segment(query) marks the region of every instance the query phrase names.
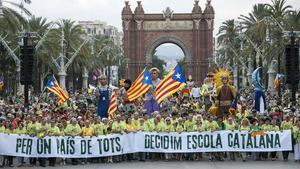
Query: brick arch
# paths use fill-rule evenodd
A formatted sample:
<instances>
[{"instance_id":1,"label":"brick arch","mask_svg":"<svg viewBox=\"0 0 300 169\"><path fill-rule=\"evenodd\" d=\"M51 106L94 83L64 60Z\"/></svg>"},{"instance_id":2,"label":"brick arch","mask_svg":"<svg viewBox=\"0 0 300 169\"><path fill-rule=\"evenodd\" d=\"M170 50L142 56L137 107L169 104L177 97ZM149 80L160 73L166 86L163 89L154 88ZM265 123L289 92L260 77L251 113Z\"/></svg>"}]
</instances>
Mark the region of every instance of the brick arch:
<instances>
[{"instance_id":1,"label":"brick arch","mask_svg":"<svg viewBox=\"0 0 300 169\"><path fill-rule=\"evenodd\" d=\"M145 49L146 49L145 53L146 59L146 63L147 65L151 65L152 63L152 57L156 48L162 44L167 43L171 43L175 44L181 48L185 56L184 56L186 59L186 61L190 61L192 56L190 47L189 47L185 44L184 40L183 40L178 37L174 35L173 36L167 35L163 35L154 39Z\"/></svg>"},{"instance_id":2,"label":"brick arch","mask_svg":"<svg viewBox=\"0 0 300 169\"><path fill-rule=\"evenodd\" d=\"M150 66L152 62L153 50L161 44L169 42L176 44L182 49L185 54L186 60L186 70L185 74L192 75L194 80L198 82L202 82L209 70L209 61L213 54L213 33L214 11L209 0L207 2L204 12L203 11L196 0L191 13L175 13L168 7L161 13L149 14L144 11L141 1L138 1L138 4L134 11L131 10L129 2L125 2L125 6L122 11L122 21L124 37L123 38L123 49L126 60L126 78L135 79L145 66Z\"/></svg>"}]
</instances>

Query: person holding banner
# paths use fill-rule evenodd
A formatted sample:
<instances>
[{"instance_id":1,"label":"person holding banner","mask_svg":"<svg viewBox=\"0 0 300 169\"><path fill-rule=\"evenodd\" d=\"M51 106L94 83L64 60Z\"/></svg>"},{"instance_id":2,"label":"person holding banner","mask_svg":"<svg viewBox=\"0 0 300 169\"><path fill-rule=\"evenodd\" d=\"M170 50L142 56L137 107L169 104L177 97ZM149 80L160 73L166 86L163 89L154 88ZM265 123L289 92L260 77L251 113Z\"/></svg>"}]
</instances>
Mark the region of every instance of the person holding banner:
<instances>
[{"instance_id":1,"label":"person holding banner","mask_svg":"<svg viewBox=\"0 0 300 169\"><path fill-rule=\"evenodd\" d=\"M250 131L250 123L248 119L244 118L245 119L242 119L241 125L239 129L242 131ZM247 153L248 152L241 152L240 154L243 161L244 163L246 161Z\"/></svg>"},{"instance_id":2,"label":"person holding banner","mask_svg":"<svg viewBox=\"0 0 300 169\"><path fill-rule=\"evenodd\" d=\"M296 122L294 127L293 128L293 138L295 143L294 146L294 158L295 162L300 162L300 120L298 117L298 120Z\"/></svg>"},{"instance_id":3,"label":"person holding banner","mask_svg":"<svg viewBox=\"0 0 300 169\"><path fill-rule=\"evenodd\" d=\"M101 75L99 78L98 85L96 89L95 90L95 94L99 100L98 103L97 115L101 117L102 118L108 118L108 111L110 100L110 96L112 92L112 88L107 84L107 77L105 75Z\"/></svg>"},{"instance_id":4,"label":"person holding banner","mask_svg":"<svg viewBox=\"0 0 300 169\"><path fill-rule=\"evenodd\" d=\"M155 91L155 89L160 82L161 80L159 78L159 73L160 73L159 69L154 67L155 68L150 69L150 71L152 79L152 84L150 88L146 94L145 97L145 108L148 116L150 116L152 112L159 111L159 106L156 100Z\"/></svg>"},{"instance_id":5,"label":"person holding banner","mask_svg":"<svg viewBox=\"0 0 300 169\"><path fill-rule=\"evenodd\" d=\"M283 130L288 130L292 131L293 127L293 123L291 121L289 116L287 116L289 115L285 116L283 121L281 122L280 129ZM288 161L289 153L289 151L283 151L282 153L284 161Z\"/></svg>"}]
</instances>

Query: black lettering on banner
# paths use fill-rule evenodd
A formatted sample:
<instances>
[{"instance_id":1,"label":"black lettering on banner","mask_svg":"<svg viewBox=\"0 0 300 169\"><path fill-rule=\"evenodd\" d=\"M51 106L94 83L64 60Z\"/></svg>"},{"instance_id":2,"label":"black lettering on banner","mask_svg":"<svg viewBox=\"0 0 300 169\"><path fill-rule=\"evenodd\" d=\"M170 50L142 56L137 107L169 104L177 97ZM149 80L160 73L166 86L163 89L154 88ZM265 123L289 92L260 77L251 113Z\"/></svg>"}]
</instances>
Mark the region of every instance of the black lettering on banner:
<instances>
[{"instance_id":1,"label":"black lettering on banner","mask_svg":"<svg viewBox=\"0 0 300 169\"><path fill-rule=\"evenodd\" d=\"M103 142L104 144L104 152L109 152L109 139L108 138L104 138Z\"/></svg>"},{"instance_id":2,"label":"black lettering on banner","mask_svg":"<svg viewBox=\"0 0 300 169\"><path fill-rule=\"evenodd\" d=\"M16 141L16 148L15 152L18 153L19 152L19 148L21 148L22 151L22 140L21 138L17 138ZM22 153L23 153L24 152L22 152Z\"/></svg>"},{"instance_id":3,"label":"black lettering on banner","mask_svg":"<svg viewBox=\"0 0 300 169\"><path fill-rule=\"evenodd\" d=\"M169 136L163 136L163 148L167 150L168 148L169 150ZM172 137L171 135L170 137Z\"/></svg>"},{"instance_id":4,"label":"black lettering on banner","mask_svg":"<svg viewBox=\"0 0 300 169\"><path fill-rule=\"evenodd\" d=\"M88 154L92 154L91 149L92 148L91 141L93 141L89 139L88 141L87 139L87 142Z\"/></svg>"},{"instance_id":5,"label":"black lettering on banner","mask_svg":"<svg viewBox=\"0 0 300 169\"><path fill-rule=\"evenodd\" d=\"M234 148L240 148L239 141L239 133L235 133L234 138Z\"/></svg>"},{"instance_id":6,"label":"black lettering on banner","mask_svg":"<svg viewBox=\"0 0 300 169\"><path fill-rule=\"evenodd\" d=\"M75 153L75 149L74 144L75 146L75 140L71 139L70 138L69 143L70 147L69 145L70 149L69 151L71 152L69 153L73 155Z\"/></svg>"},{"instance_id":7,"label":"black lettering on banner","mask_svg":"<svg viewBox=\"0 0 300 169\"><path fill-rule=\"evenodd\" d=\"M116 151L118 152L122 151L121 150L120 137L116 137L115 139L116 147Z\"/></svg>"},{"instance_id":8,"label":"black lettering on banner","mask_svg":"<svg viewBox=\"0 0 300 169\"><path fill-rule=\"evenodd\" d=\"M233 140L233 134L231 133L229 133L227 137L228 139L228 145L229 147L233 147L233 143L232 138Z\"/></svg>"},{"instance_id":9,"label":"black lettering on banner","mask_svg":"<svg viewBox=\"0 0 300 169\"><path fill-rule=\"evenodd\" d=\"M190 142L191 135L187 135L187 149L191 149L190 146L191 140Z\"/></svg>"},{"instance_id":10,"label":"black lettering on banner","mask_svg":"<svg viewBox=\"0 0 300 169\"><path fill-rule=\"evenodd\" d=\"M113 154L115 150L114 151L115 147L114 149L114 142L115 138L110 138L110 142L111 148L113 150L111 150Z\"/></svg>"},{"instance_id":11,"label":"black lettering on banner","mask_svg":"<svg viewBox=\"0 0 300 169\"><path fill-rule=\"evenodd\" d=\"M100 156L102 153L102 139L97 139L99 151Z\"/></svg>"},{"instance_id":12,"label":"black lettering on banner","mask_svg":"<svg viewBox=\"0 0 300 169\"><path fill-rule=\"evenodd\" d=\"M253 148L253 145L252 138L255 139L256 139L256 137L252 137L250 133L249 135L248 133L247 140L246 148Z\"/></svg>"},{"instance_id":13,"label":"black lettering on banner","mask_svg":"<svg viewBox=\"0 0 300 169\"><path fill-rule=\"evenodd\" d=\"M203 135L198 135L198 146L199 148L203 148L204 145L203 140Z\"/></svg>"},{"instance_id":14,"label":"black lettering on banner","mask_svg":"<svg viewBox=\"0 0 300 169\"><path fill-rule=\"evenodd\" d=\"M160 142L161 140L159 135L156 135L155 138L155 148L158 149L160 148L161 143Z\"/></svg>"},{"instance_id":15,"label":"black lettering on banner","mask_svg":"<svg viewBox=\"0 0 300 169\"><path fill-rule=\"evenodd\" d=\"M154 141L155 143L154 139L154 135L151 135L150 138L151 142L150 146L151 144L151 149L155 149L154 146Z\"/></svg>"},{"instance_id":16,"label":"black lettering on banner","mask_svg":"<svg viewBox=\"0 0 300 169\"><path fill-rule=\"evenodd\" d=\"M210 136L206 134L205 136L204 134L204 146L205 148L209 148L210 147L210 143L209 145L210 141L209 136L210 138Z\"/></svg>"},{"instance_id":17,"label":"black lettering on banner","mask_svg":"<svg viewBox=\"0 0 300 169\"><path fill-rule=\"evenodd\" d=\"M86 154L86 151L87 147L86 149L87 143L86 145L86 140L82 140L79 142L81 142L80 146L81 144L81 154Z\"/></svg>"},{"instance_id":18,"label":"black lettering on banner","mask_svg":"<svg viewBox=\"0 0 300 169\"><path fill-rule=\"evenodd\" d=\"M145 144L145 149L151 148L150 147L150 136L147 134L145 134L145 142L144 146Z\"/></svg>"},{"instance_id":19,"label":"black lettering on banner","mask_svg":"<svg viewBox=\"0 0 300 169\"><path fill-rule=\"evenodd\" d=\"M216 147L219 148L223 148L221 136L218 132L216 142Z\"/></svg>"},{"instance_id":20,"label":"black lettering on banner","mask_svg":"<svg viewBox=\"0 0 300 169\"><path fill-rule=\"evenodd\" d=\"M216 148L214 145L214 141L213 143L214 139L212 133L210 136L210 148Z\"/></svg>"},{"instance_id":21,"label":"black lettering on banner","mask_svg":"<svg viewBox=\"0 0 300 169\"><path fill-rule=\"evenodd\" d=\"M275 136L275 140L274 147L277 148L281 148L281 146L280 137L278 133L276 133Z\"/></svg>"},{"instance_id":22,"label":"black lettering on banner","mask_svg":"<svg viewBox=\"0 0 300 169\"><path fill-rule=\"evenodd\" d=\"M274 134L269 133L271 134L267 134L266 137L266 144L267 148L274 148L273 145L273 140L274 142L273 135Z\"/></svg>"},{"instance_id":23,"label":"black lettering on banner","mask_svg":"<svg viewBox=\"0 0 300 169\"><path fill-rule=\"evenodd\" d=\"M261 148L263 148L261 147L266 148L265 143L265 139L264 135L260 135L259 147Z\"/></svg>"},{"instance_id":24,"label":"black lettering on banner","mask_svg":"<svg viewBox=\"0 0 300 169\"><path fill-rule=\"evenodd\" d=\"M177 137L174 141L176 147L174 148L177 150L181 150L182 148L182 138L181 135L178 139L177 141Z\"/></svg>"},{"instance_id":25,"label":"black lettering on banner","mask_svg":"<svg viewBox=\"0 0 300 169\"><path fill-rule=\"evenodd\" d=\"M257 139L258 139L255 135L254 140L254 148L260 148L257 144Z\"/></svg>"},{"instance_id":26,"label":"black lettering on banner","mask_svg":"<svg viewBox=\"0 0 300 169\"><path fill-rule=\"evenodd\" d=\"M245 136L247 135L242 133L241 135L242 137L242 149L245 149Z\"/></svg>"},{"instance_id":27,"label":"black lettering on banner","mask_svg":"<svg viewBox=\"0 0 300 169\"><path fill-rule=\"evenodd\" d=\"M200 143L197 144L197 135L192 135L192 143L193 141L192 148L195 149L196 149L198 144ZM198 136L199 138L199 135Z\"/></svg>"}]
</instances>

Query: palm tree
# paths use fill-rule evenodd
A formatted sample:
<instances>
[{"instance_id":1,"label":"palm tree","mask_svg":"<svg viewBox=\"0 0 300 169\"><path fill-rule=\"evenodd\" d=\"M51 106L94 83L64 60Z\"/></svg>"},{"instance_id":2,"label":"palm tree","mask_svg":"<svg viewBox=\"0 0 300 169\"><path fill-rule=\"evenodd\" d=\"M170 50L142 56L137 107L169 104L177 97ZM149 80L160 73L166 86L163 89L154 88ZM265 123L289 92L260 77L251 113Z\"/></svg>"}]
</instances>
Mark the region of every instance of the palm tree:
<instances>
[{"instance_id":1,"label":"palm tree","mask_svg":"<svg viewBox=\"0 0 300 169\"><path fill-rule=\"evenodd\" d=\"M23 3L23 0L22 0L20 4L10 1L5 1L5 3L7 3L12 6L11 8L7 6L4 6L4 2L1 0L0 1L0 21L1 25L0 26L0 30L3 31L7 30L6 27L2 27L4 26L8 26L10 28L9 30L15 33L17 33L17 31L21 30L23 25L26 23L26 19L20 13L15 10L20 9L23 14L24 11L25 15L29 16L32 14L24 7ZM26 4L30 4L32 2L29 0L24 0L24 1Z\"/></svg>"},{"instance_id":2,"label":"palm tree","mask_svg":"<svg viewBox=\"0 0 300 169\"><path fill-rule=\"evenodd\" d=\"M273 42L274 43L270 45L274 53L270 54L269 56L268 62L270 62L274 59L278 60L277 61L277 72L280 73L282 72L282 65L284 64L281 64L282 60L281 57L284 56L284 51L285 47L284 43L283 34L282 30L278 26L271 27L270 30L271 38L271 42ZM275 21L276 22L282 25L286 19L287 17L291 12L292 6L288 5L286 5L287 0L272 0L272 4L266 4L269 10L269 14ZM278 94L280 98L281 96L281 92L279 87L278 89Z\"/></svg>"},{"instance_id":3,"label":"palm tree","mask_svg":"<svg viewBox=\"0 0 300 169\"><path fill-rule=\"evenodd\" d=\"M279 21L283 21L285 16L286 16L291 12L292 6L288 5L286 5L287 0L272 0L272 4L267 4L265 5L269 8L269 12L271 16Z\"/></svg>"},{"instance_id":4,"label":"palm tree","mask_svg":"<svg viewBox=\"0 0 300 169\"><path fill-rule=\"evenodd\" d=\"M228 20L224 21L219 29L217 41L218 45L223 47L229 50L226 50L227 56L231 56L230 57L225 59L229 60L230 67L231 66L233 66L234 62L234 55L230 49L232 48L237 49L235 48L239 48L239 44L238 36L239 27L235 24L235 20L233 19L230 20Z\"/></svg>"},{"instance_id":5,"label":"palm tree","mask_svg":"<svg viewBox=\"0 0 300 169\"><path fill-rule=\"evenodd\" d=\"M268 43L266 41L266 33L267 25L264 20L266 16L269 16L269 10L267 5L265 4L255 4L253 7L252 11L246 15L242 15L238 18L241 20L242 29L246 29L245 33L249 38L247 41L251 40L253 42L250 42L253 52L250 51L250 54L254 53L252 56L253 69L254 67L255 69L257 64L258 66L264 68L261 70L261 74L264 78L265 75L264 72L267 72L267 69L262 65L264 65L264 61L266 54L266 48L268 47ZM263 53L264 57L262 57L261 51L263 51ZM259 51L256 51L258 50L253 47L256 46L257 47ZM258 65L257 62L257 55L258 57ZM252 45L251 43L254 43L254 46Z\"/></svg>"},{"instance_id":6,"label":"palm tree","mask_svg":"<svg viewBox=\"0 0 300 169\"><path fill-rule=\"evenodd\" d=\"M11 49L15 49L19 46L18 43L19 40L17 36L16 36L22 29L26 23L26 18L23 17L23 15L16 11L20 9L22 13L25 13L25 15L30 16L31 14L23 5L23 0L21 4L20 4L10 1L5 1L0 0L0 36L5 36L5 40ZM0 51L0 72L4 73L5 83L7 83L6 88L8 92L7 94L11 93L12 91L15 95L16 94L18 85L18 80L16 63L14 62L12 58L9 54L8 50L4 50ZM24 2L28 4L31 2L27 0ZM9 6L4 5L9 3Z\"/></svg>"},{"instance_id":7,"label":"palm tree","mask_svg":"<svg viewBox=\"0 0 300 169\"><path fill-rule=\"evenodd\" d=\"M66 58L70 59L76 49L83 43L83 39L84 33L81 28L80 25L75 24L75 21L72 21L68 19L64 19L58 22L57 21L58 29L57 28L56 31L57 36L62 38L63 39L63 43L61 47L61 51L60 51ZM67 77L67 81L66 85L68 89L70 87L68 82L72 81L73 87L74 90L76 86L74 82L76 81L76 74L75 67L72 63L71 69L67 70L68 75Z\"/></svg>"},{"instance_id":8,"label":"palm tree","mask_svg":"<svg viewBox=\"0 0 300 169\"><path fill-rule=\"evenodd\" d=\"M300 30L300 10L295 10L288 13L290 14L287 15L285 20L284 21L287 30Z\"/></svg>"}]
</instances>

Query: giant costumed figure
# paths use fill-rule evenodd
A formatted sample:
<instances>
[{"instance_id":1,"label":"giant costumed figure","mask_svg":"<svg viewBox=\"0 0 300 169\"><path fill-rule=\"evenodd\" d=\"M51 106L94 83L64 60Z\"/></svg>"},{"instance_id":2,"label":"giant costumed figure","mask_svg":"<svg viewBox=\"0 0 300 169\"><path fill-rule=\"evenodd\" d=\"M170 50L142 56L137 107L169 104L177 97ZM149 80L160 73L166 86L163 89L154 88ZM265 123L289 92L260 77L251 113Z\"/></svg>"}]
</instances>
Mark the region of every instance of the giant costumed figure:
<instances>
[{"instance_id":1,"label":"giant costumed figure","mask_svg":"<svg viewBox=\"0 0 300 169\"><path fill-rule=\"evenodd\" d=\"M110 100L110 96L112 92L112 88L107 84L107 77L105 75L101 75L98 80L98 85L96 89L95 90L95 94L99 100L98 103L97 115L101 117L102 118L108 118L108 111Z\"/></svg>"},{"instance_id":2,"label":"giant costumed figure","mask_svg":"<svg viewBox=\"0 0 300 169\"><path fill-rule=\"evenodd\" d=\"M231 85L232 83L232 78L231 71L227 69L223 68L220 68L215 71L214 80L214 82L216 86L216 106L218 109L218 111L217 116L223 118L229 115L229 110L232 105L233 102L236 97L236 91L235 87Z\"/></svg>"},{"instance_id":3,"label":"giant costumed figure","mask_svg":"<svg viewBox=\"0 0 300 169\"><path fill-rule=\"evenodd\" d=\"M253 71L252 76L252 84L254 88L255 93L254 94L254 102L255 102L254 106L254 110L259 113L262 114L265 112L266 108L266 103L264 91L264 87L261 84L261 79L260 77L259 70L262 68L260 67Z\"/></svg>"},{"instance_id":4,"label":"giant costumed figure","mask_svg":"<svg viewBox=\"0 0 300 169\"><path fill-rule=\"evenodd\" d=\"M200 93L202 97L203 108L207 111L208 111L210 107L211 107L214 102L213 99L214 94L215 96L215 89L213 81L213 75L215 74L211 73L208 73L206 79L205 77L204 82L202 86L201 85L201 89Z\"/></svg>"}]
</instances>

